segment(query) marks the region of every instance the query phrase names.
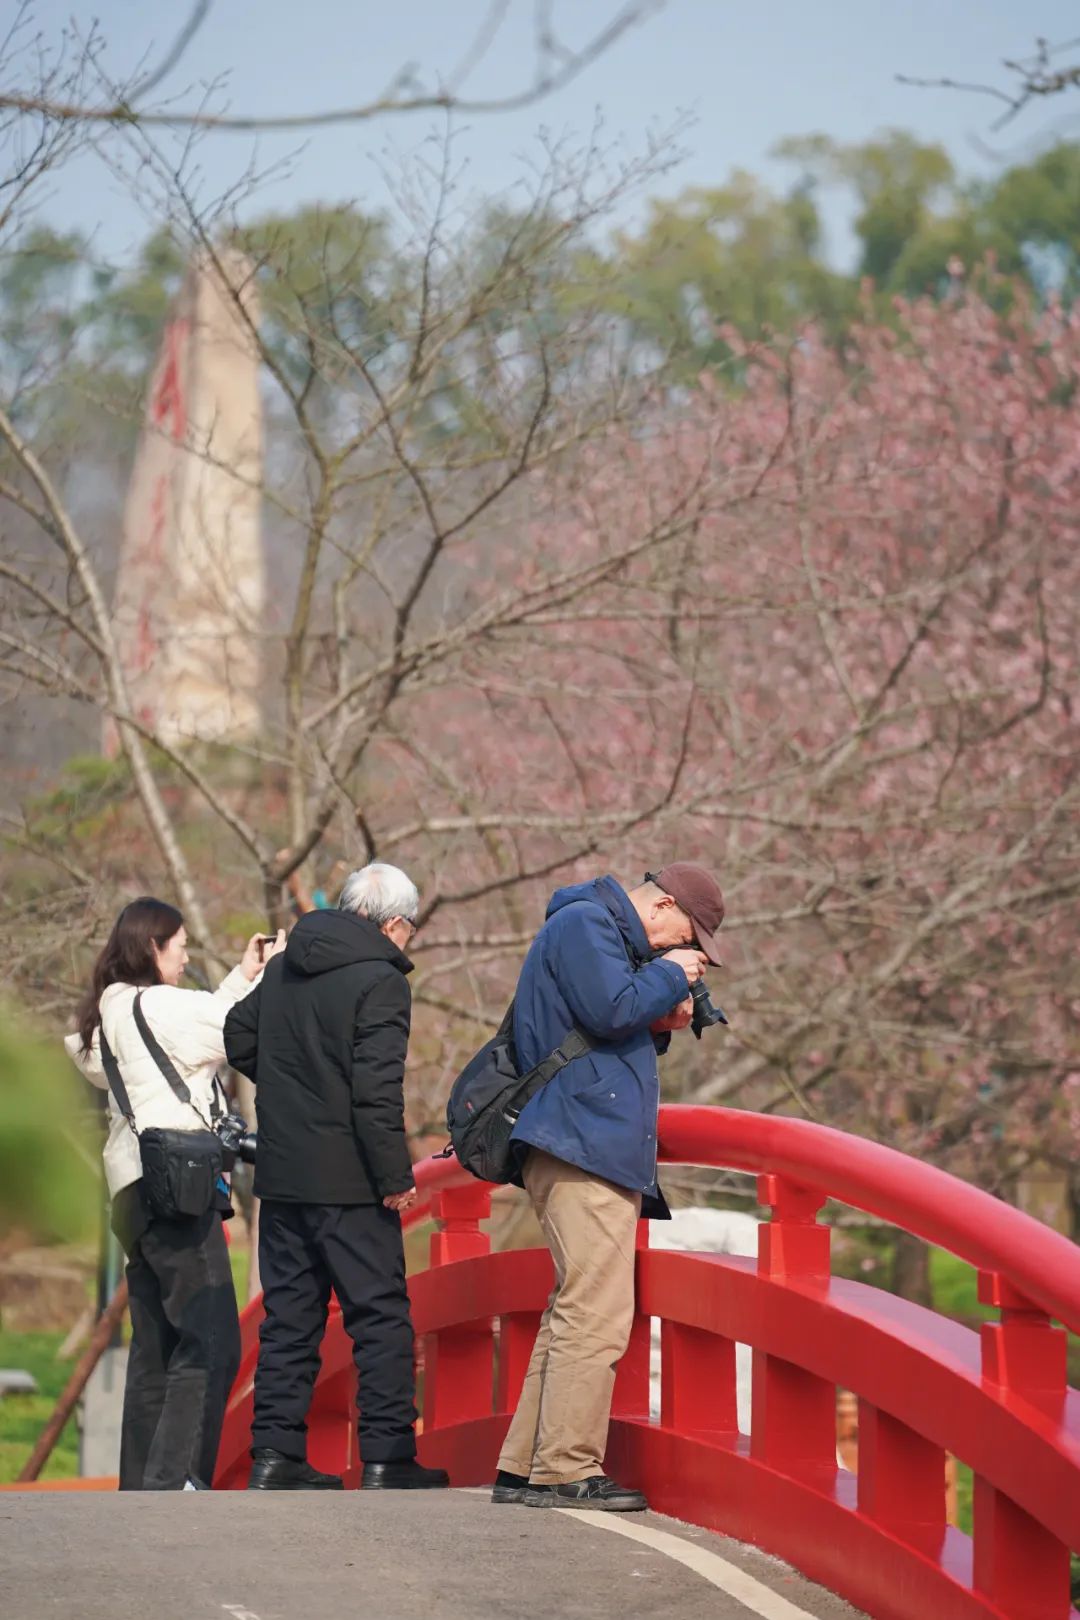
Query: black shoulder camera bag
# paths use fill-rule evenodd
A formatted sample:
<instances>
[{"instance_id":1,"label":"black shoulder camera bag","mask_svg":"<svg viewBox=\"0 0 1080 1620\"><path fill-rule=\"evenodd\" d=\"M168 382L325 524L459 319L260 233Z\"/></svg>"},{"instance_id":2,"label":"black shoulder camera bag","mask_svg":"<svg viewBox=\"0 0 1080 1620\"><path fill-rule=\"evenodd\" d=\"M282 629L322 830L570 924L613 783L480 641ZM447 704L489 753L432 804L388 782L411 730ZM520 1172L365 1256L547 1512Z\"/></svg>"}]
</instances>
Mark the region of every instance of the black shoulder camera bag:
<instances>
[{"instance_id":1,"label":"black shoulder camera bag","mask_svg":"<svg viewBox=\"0 0 1080 1620\"><path fill-rule=\"evenodd\" d=\"M592 1049L596 1044L581 1028L573 1027L559 1047L526 1075L519 1074L513 1039L513 1000L495 1036L472 1058L454 1082L448 1099L446 1117L451 1143L441 1156L455 1154L463 1167L482 1180L503 1184L512 1180L517 1170L517 1159L511 1144L513 1130L524 1105L568 1063Z\"/></svg>"},{"instance_id":2,"label":"black shoulder camera bag","mask_svg":"<svg viewBox=\"0 0 1080 1620\"><path fill-rule=\"evenodd\" d=\"M200 1114L183 1079L151 1031L141 1007L141 990L135 997L133 1012L138 1031L171 1090L180 1102L191 1107L205 1128L188 1131L174 1128L150 1127L140 1133L117 1060L107 1042L102 1025L99 1034L102 1057L111 1094L139 1144L145 1199L151 1214L165 1220L199 1216L208 1212L215 1203L217 1184L225 1166L225 1148L211 1124L222 1116L216 1077L209 1122Z\"/></svg>"}]
</instances>

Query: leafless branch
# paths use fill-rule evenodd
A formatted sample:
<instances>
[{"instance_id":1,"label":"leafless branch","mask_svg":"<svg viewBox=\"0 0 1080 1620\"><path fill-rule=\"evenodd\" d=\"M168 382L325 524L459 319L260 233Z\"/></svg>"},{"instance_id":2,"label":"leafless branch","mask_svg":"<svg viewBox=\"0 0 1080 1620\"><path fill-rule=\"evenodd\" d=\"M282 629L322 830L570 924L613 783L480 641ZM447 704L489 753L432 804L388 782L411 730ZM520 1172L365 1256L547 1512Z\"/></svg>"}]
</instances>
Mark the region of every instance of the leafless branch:
<instances>
[{"instance_id":1,"label":"leafless branch","mask_svg":"<svg viewBox=\"0 0 1080 1620\"><path fill-rule=\"evenodd\" d=\"M1062 67L1055 67L1053 58L1080 46L1080 39L1072 39L1054 47L1044 38L1038 38L1034 56L1027 59L1005 60L1002 65L1015 81L1011 92L994 85L964 82L946 78L929 79L897 75L898 82L912 87L945 89L988 96L1005 104L1007 110L990 125L995 132L1001 130L1036 100L1043 99L1080 87L1080 63Z\"/></svg>"},{"instance_id":2,"label":"leafless branch","mask_svg":"<svg viewBox=\"0 0 1080 1620\"><path fill-rule=\"evenodd\" d=\"M549 47L537 61L534 82L514 93L501 97L473 100L452 86L461 83L460 67L446 89L426 90L416 85L413 69L404 68L386 94L350 107L293 114L257 115L216 114L205 110L145 109L134 104L134 97L155 86L177 61L205 13L199 6L161 67L124 98L102 105L69 102L34 93L0 92L0 109L41 116L53 122L126 127L186 129L222 133L252 133L311 129L366 122L380 117L428 111L452 112L464 116L522 111L562 89L612 47L626 32L663 6L667 0L641 0L624 6L578 51L554 53ZM462 66L470 70L480 58L473 50ZM485 49L483 29L478 37L481 55Z\"/></svg>"}]
</instances>

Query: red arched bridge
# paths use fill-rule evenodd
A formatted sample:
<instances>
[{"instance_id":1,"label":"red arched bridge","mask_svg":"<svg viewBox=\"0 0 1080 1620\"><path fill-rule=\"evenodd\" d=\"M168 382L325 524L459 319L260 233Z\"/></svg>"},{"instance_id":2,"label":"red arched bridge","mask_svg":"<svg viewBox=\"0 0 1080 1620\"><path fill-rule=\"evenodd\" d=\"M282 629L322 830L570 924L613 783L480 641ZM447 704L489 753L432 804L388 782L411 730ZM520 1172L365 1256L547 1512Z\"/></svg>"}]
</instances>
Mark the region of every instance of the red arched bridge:
<instances>
[{"instance_id":1,"label":"red arched bridge","mask_svg":"<svg viewBox=\"0 0 1080 1620\"><path fill-rule=\"evenodd\" d=\"M661 1162L754 1171L771 1218L760 1227L758 1258L651 1251L641 1222L635 1326L617 1377L607 1467L614 1476L643 1488L658 1511L765 1549L879 1620L1078 1620L1070 1604L1070 1549L1080 1549L1080 1394L1066 1386L1067 1329L1080 1333L1080 1250L1049 1228L965 1183L887 1148L807 1122L708 1108L664 1107L660 1116ZM541 1248L493 1253L479 1222L490 1213L490 1189L469 1179L453 1161L429 1160L416 1167L421 1199L408 1221L437 1220L429 1269L411 1278L414 1323L425 1346L421 1461L448 1468L455 1487L489 1483L551 1285L550 1256ZM979 1269L979 1297L999 1313L977 1332L870 1286L830 1275L830 1230L817 1219L827 1199L835 1199L941 1246ZM309 1459L358 1482L352 1352L336 1310L331 1315L310 1422ZM229 1490L245 1484L260 1307L256 1301L242 1318L244 1357L228 1415L215 1486ZM972 1537L945 1522L945 1455L967 1462L975 1475ZM839 1386L858 1398L858 1474L837 1465L836 1393ZM752 1347L752 1432L740 1433L736 1415L735 1344ZM650 1417L650 1318L661 1322L659 1419Z\"/></svg>"}]
</instances>

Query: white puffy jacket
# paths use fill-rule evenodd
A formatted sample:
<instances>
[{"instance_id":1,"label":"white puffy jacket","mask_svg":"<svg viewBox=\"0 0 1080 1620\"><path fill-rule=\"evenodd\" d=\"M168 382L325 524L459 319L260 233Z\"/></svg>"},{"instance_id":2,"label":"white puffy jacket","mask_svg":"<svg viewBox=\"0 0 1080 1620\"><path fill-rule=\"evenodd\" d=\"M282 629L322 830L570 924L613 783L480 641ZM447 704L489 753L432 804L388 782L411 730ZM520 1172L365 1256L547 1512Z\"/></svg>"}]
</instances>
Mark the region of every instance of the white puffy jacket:
<instances>
[{"instance_id":1,"label":"white puffy jacket","mask_svg":"<svg viewBox=\"0 0 1080 1620\"><path fill-rule=\"evenodd\" d=\"M222 1029L229 1009L255 987L238 967L233 969L214 993L156 984L143 990L141 1006L151 1030L189 1088L193 1105L180 1103L141 1038L132 1012L137 987L119 983L107 987L100 1000L100 1012L107 1040L117 1060L139 1131L152 1127L203 1130L210 1116L214 1074L226 1062ZM103 1153L110 1197L142 1176L138 1143L110 1093L108 1098L109 1130ZM95 1030L91 1052L83 1054L78 1034L65 1037L66 1050L90 1082L105 1091L109 1090L100 1051L99 1030Z\"/></svg>"}]
</instances>

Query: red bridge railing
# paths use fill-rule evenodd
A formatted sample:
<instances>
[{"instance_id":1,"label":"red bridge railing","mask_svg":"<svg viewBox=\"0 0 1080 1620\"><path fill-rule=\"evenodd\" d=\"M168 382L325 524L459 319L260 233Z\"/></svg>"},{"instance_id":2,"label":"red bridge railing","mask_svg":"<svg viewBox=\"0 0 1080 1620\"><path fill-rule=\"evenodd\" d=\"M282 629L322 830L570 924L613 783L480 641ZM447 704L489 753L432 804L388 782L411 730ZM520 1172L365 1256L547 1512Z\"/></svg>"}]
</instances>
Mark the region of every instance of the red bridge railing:
<instances>
[{"instance_id":1,"label":"red bridge railing","mask_svg":"<svg viewBox=\"0 0 1080 1620\"><path fill-rule=\"evenodd\" d=\"M638 1260L638 1314L616 1384L607 1468L646 1491L656 1509L766 1548L881 1620L1079 1620L1069 1603L1069 1549L1080 1550L1080 1394L1066 1387L1066 1327L1080 1333L1080 1250L1057 1233L985 1193L895 1151L814 1124L711 1108L664 1107L660 1117L661 1161L754 1171L771 1219L760 1226L758 1259L648 1250L645 1222ZM456 1486L490 1482L551 1283L550 1259L543 1248L492 1253L479 1223L490 1213L490 1191L445 1160L417 1166L421 1200L410 1222L436 1218L429 1269L411 1278L414 1323L425 1348L421 1459L448 1468ZM980 1297L1000 1313L978 1333L870 1286L830 1276L830 1230L817 1219L827 1197L880 1217L952 1252L978 1268ZM335 1311L328 1328L308 1436L311 1462L357 1477L352 1350ZM225 1489L245 1483L259 1304L243 1317L244 1360L233 1396L215 1485ZM975 1476L973 1537L946 1524L945 1453L969 1463ZM836 1463L836 1388L855 1391L860 1409L858 1474ZM735 1394L735 1344L752 1346L752 1432L739 1433ZM659 1421L650 1419L650 1323L661 1321Z\"/></svg>"}]
</instances>

